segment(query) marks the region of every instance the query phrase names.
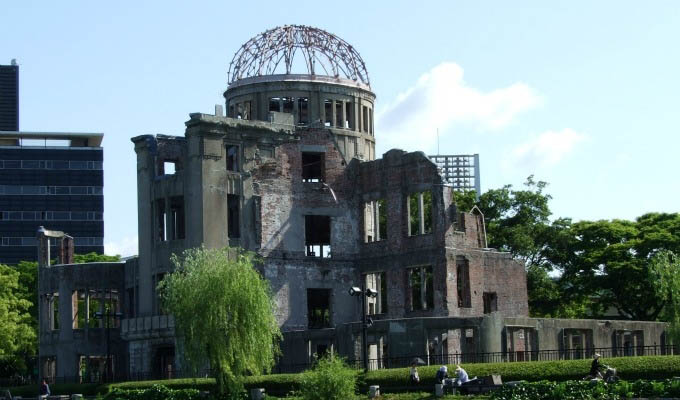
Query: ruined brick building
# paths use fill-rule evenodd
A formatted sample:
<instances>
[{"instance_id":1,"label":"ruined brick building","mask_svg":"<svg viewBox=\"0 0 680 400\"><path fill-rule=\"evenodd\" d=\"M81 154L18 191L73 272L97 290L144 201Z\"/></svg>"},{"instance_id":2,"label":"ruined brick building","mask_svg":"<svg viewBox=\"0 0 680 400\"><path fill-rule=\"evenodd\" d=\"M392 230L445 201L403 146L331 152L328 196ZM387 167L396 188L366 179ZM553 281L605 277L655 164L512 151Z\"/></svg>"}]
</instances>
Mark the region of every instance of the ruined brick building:
<instances>
[{"instance_id":1,"label":"ruined brick building","mask_svg":"<svg viewBox=\"0 0 680 400\"><path fill-rule=\"evenodd\" d=\"M240 246L263 256L262 275L270 282L276 303L276 316L284 333L282 366L307 365L315 354L333 350L352 359L361 358L361 302L348 294L349 287L362 286L375 290L377 297L367 299L366 311L375 322L368 330L368 354L372 368L401 364L416 355L438 363L452 355L491 353L512 357L539 349L580 350L585 357L587 348L611 346L617 336L638 346L660 342L663 324L529 319L524 267L505 253L487 248L482 215L455 207L454 194L430 159L421 152L408 153L394 148L376 159L374 126L375 99L362 58L348 43L324 31L302 26L288 26L268 31L246 42L233 59L226 96L226 117L217 106L215 115L190 114L184 136L144 135L132 138L137 158L139 257L124 263L114 263L76 272L71 265L53 266L40 279L67 279L59 286L62 328L81 331L79 341L88 339L89 296L106 301L124 316L114 321L115 370L130 376L150 372L169 377L181 370L171 316L164 314L154 287L173 268L169 256L194 246ZM70 377L90 354L80 353L71 355L45 354L56 359L56 375ZM47 322L41 328L46 350L65 340L77 340L74 333L49 336L50 304L47 298L41 304ZM293 74L296 55L306 67L306 74ZM88 274L100 274L96 287L87 283ZM43 295L54 292L54 285L40 289ZM267 43L268 57L260 57ZM75 315L85 315L80 326Z\"/></svg>"}]
</instances>

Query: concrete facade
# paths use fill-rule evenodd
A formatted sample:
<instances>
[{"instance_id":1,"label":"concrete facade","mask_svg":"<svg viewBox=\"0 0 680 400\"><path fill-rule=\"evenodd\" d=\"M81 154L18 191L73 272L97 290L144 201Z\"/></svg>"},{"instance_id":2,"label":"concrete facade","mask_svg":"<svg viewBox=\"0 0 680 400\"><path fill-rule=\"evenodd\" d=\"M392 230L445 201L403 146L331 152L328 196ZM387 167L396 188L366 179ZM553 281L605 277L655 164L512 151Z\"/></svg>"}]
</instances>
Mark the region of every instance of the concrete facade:
<instances>
[{"instance_id":1,"label":"concrete facade","mask_svg":"<svg viewBox=\"0 0 680 400\"><path fill-rule=\"evenodd\" d=\"M265 261L258 268L273 290L276 317L283 332L281 371L306 367L316 354L334 351L355 360L361 357L361 302L347 293L352 285L376 290L377 296L367 300L366 311L375 323L368 331L368 355L372 367L396 366L417 355L434 362L481 353L523 354L534 349L559 349L559 343L611 346L615 337L635 344L660 342L664 324L529 319L525 267L506 253L487 248L483 216L476 209L469 213L456 209L453 190L446 184L436 166L425 154L392 149L376 160L373 124L374 95L366 83L335 77L284 74L247 77L233 82L225 93L227 116L217 106L215 115L190 114L184 136L144 135L132 138L137 158L139 257L110 267L102 288L116 287L116 306L124 315L114 329L122 347L117 347L116 369L130 377L172 377L182 373L172 317L164 314L155 289L158 282L173 269L170 257L196 245L210 247L239 246L258 253ZM75 291L93 288L69 271L84 267L65 265L51 268L42 279L59 280L59 309L71 309ZM55 352L58 376L76 376L75 347L64 347L64 355L53 344L81 343L84 339L60 332L57 339L41 342L41 349ZM60 313L61 326L74 317ZM48 296L55 288L45 287L40 296ZM621 332L635 330L634 336Z\"/></svg>"}]
</instances>

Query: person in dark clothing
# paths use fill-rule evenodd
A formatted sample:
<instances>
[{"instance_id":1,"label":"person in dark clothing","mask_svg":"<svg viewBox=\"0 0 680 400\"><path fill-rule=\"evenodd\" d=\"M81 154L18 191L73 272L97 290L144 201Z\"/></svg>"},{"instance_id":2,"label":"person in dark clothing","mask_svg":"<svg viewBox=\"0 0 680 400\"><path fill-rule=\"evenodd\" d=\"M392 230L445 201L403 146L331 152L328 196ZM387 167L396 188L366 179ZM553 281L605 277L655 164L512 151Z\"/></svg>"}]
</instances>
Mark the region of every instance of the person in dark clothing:
<instances>
[{"instance_id":1,"label":"person in dark clothing","mask_svg":"<svg viewBox=\"0 0 680 400\"><path fill-rule=\"evenodd\" d=\"M447 368L446 366L442 366L437 372L435 378L436 383L440 383L439 384L443 383L444 379L448 378Z\"/></svg>"},{"instance_id":2,"label":"person in dark clothing","mask_svg":"<svg viewBox=\"0 0 680 400\"><path fill-rule=\"evenodd\" d=\"M49 386L44 378L41 385L40 394L44 396L48 396L51 394Z\"/></svg>"},{"instance_id":3,"label":"person in dark clothing","mask_svg":"<svg viewBox=\"0 0 680 400\"><path fill-rule=\"evenodd\" d=\"M601 374L600 370L602 366L599 360L600 360L600 354L596 353L591 364L591 368L589 374L593 379L596 378L603 378L602 374Z\"/></svg>"}]
</instances>

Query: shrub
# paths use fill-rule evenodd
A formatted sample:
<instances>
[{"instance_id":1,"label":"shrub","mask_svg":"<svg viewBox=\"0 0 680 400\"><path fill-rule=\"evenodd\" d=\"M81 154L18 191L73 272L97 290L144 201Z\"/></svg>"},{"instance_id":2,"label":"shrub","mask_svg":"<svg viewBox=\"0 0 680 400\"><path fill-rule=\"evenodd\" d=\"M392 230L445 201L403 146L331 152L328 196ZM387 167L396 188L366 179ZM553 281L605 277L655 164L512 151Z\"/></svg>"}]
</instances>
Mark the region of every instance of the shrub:
<instances>
[{"instance_id":1,"label":"shrub","mask_svg":"<svg viewBox=\"0 0 680 400\"><path fill-rule=\"evenodd\" d=\"M667 379L662 381L644 381L640 380L633 382L620 381L614 384L605 384L600 381L596 382L584 381L550 382L546 381L530 383L525 382L515 386L505 386L490 395L492 400L516 400L545 399L565 399L606 400L624 399L637 397L648 398L675 397L680 394L680 381Z\"/></svg>"},{"instance_id":2,"label":"shrub","mask_svg":"<svg viewBox=\"0 0 680 400\"><path fill-rule=\"evenodd\" d=\"M313 369L302 374L300 393L301 397L305 400L315 400L319 399L330 400L343 400L355 398L356 382L358 371L348 367L341 358L332 355L319 359Z\"/></svg>"},{"instance_id":3,"label":"shrub","mask_svg":"<svg viewBox=\"0 0 680 400\"><path fill-rule=\"evenodd\" d=\"M133 389L129 390L118 388L113 388L111 392L105 396L105 400L196 400L201 398L199 390L195 389L180 389L174 390L162 385L154 385L144 389Z\"/></svg>"}]
</instances>

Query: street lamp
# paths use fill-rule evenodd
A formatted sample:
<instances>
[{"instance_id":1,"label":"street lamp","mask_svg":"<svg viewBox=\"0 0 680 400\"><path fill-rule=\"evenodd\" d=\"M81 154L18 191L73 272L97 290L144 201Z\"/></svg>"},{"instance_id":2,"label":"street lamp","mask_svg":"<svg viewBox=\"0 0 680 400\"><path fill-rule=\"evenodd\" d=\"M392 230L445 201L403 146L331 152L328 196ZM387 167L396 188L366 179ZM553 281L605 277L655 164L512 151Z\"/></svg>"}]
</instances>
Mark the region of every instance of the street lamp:
<instances>
[{"instance_id":1,"label":"street lamp","mask_svg":"<svg viewBox=\"0 0 680 400\"><path fill-rule=\"evenodd\" d=\"M367 318L366 313L366 297L376 298L378 294L376 290L368 288L364 290L359 287L352 287L348 290L349 296L360 296L362 301L362 350L363 366L365 371L369 370L368 369L367 348L367 328L371 326L373 322L371 318Z\"/></svg>"},{"instance_id":2,"label":"street lamp","mask_svg":"<svg viewBox=\"0 0 680 400\"><path fill-rule=\"evenodd\" d=\"M109 290L109 306L105 308L105 312L99 312L99 311L95 313L95 318L100 319L105 319L106 339L106 374L105 378L107 382L111 380L111 365L110 342L110 322L111 318L119 318L123 316L123 314L119 312L113 312L111 304L111 293Z\"/></svg>"}]
</instances>

